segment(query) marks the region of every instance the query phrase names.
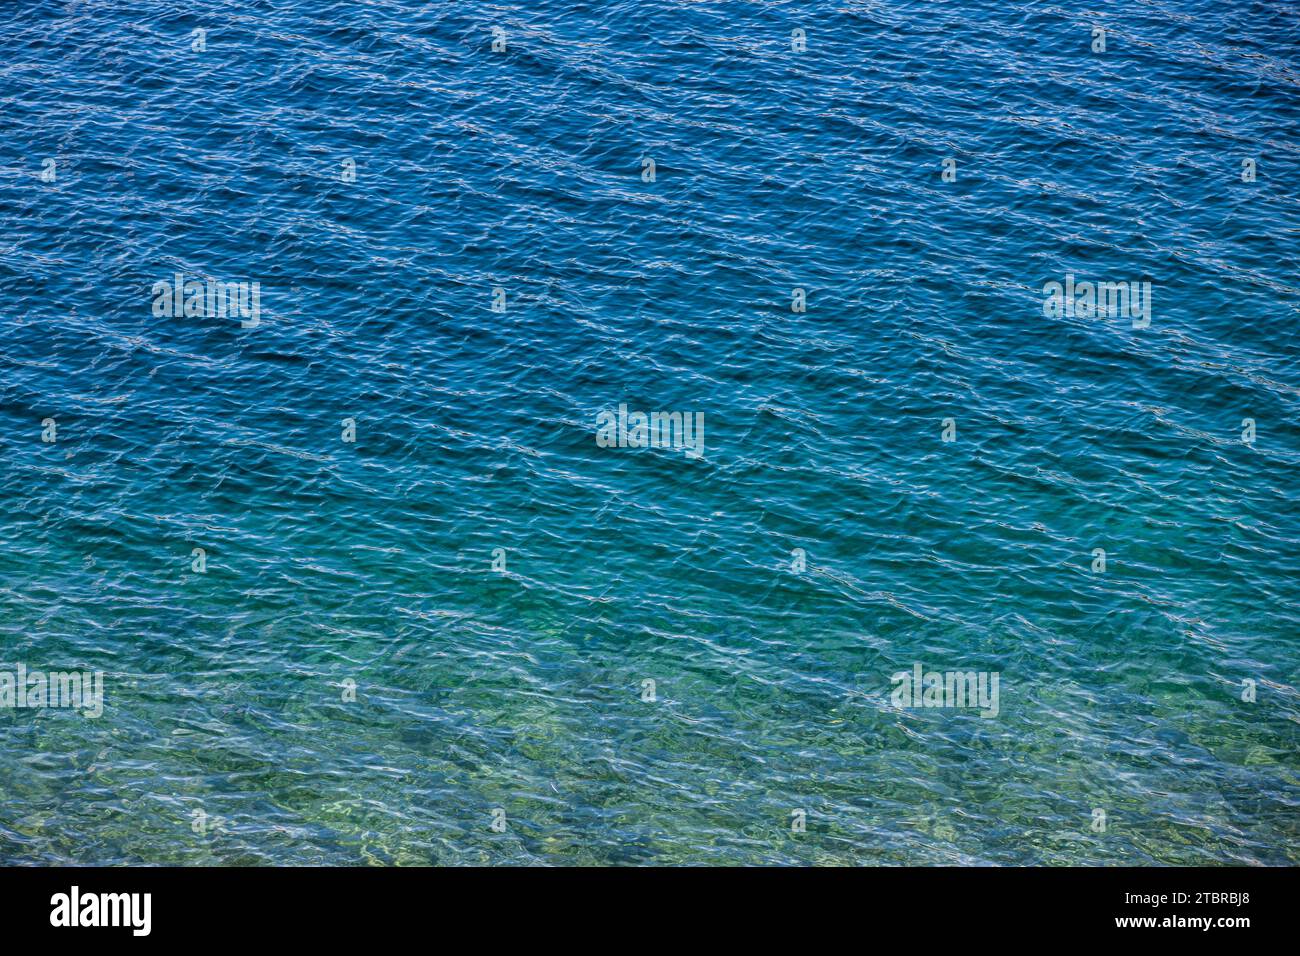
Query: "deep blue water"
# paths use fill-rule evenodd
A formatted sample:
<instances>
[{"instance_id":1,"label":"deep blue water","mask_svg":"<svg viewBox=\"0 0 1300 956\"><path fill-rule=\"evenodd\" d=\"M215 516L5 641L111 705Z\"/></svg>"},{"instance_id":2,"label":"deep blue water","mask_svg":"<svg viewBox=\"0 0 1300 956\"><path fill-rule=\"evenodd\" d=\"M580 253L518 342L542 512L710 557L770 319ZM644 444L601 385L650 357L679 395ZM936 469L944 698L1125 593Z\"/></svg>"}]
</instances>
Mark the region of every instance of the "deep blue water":
<instances>
[{"instance_id":1,"label":"deep blue water","mask_svg":"<svg viewBox=\"0 0 1300 956\"><path fill-rule=\"evenodd\" d=\"M1018 2L656 3L105 3L7 3L0 12L0 669L103 670L103 716L47 707L0 709L0 861L8 863L366 863L1293 864L1300 861L1300 507L1297 239L1300 235L1300 13L1294 3L1160 0L1081 6ZM897 707L891 677L916 665L999 675L999 710ZM598 445L597 416L618 408L704 414L704 453ZM257 326L232 316L155 314L154 284L174 277L261 283ZM1066 279L1151 283L1150 320L1045 314L1043 287Z\"/></svg>"}]
</instances>

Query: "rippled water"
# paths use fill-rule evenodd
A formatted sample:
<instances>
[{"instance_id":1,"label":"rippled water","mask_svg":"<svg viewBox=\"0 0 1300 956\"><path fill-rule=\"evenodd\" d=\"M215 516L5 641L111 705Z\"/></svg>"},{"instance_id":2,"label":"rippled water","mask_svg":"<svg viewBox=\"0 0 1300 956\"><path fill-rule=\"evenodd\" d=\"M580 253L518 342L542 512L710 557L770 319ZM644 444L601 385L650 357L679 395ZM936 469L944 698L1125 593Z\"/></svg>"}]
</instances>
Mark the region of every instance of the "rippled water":
<instances>
[{"instance_id":1,"label":"rippled water","mask_svg":"<svg viewBox=\"0 0 1300 956\"><path fill-rule=\"evenodd\" d=\"M28 3L0 9L0 501L0 668L103 670L107 697L98 720L60 709L0 709L0 860L12 863L1298 863L1300 545L1296 251L1300 226L1298 11L1292 3L1156 0L1085 9L1038 2L301 3ZM1000 713L895 707L890 676L915 665L1000 675ZM618 407L704 413L705 453L598 446L596 416ZM1152 282L1151 322L1044 315L1044 284L1066 278ZM260 282L260 318L155 315L153 285L174 276Z\"/></svg>"}]
</instances>

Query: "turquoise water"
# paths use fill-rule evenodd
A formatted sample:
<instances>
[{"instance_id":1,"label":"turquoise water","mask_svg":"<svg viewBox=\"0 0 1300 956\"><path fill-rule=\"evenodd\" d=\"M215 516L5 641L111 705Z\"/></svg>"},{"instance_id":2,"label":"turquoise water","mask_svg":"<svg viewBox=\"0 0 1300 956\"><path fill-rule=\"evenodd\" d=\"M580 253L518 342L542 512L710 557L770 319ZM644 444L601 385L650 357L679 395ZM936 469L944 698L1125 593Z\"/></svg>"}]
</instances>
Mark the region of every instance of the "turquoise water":
<instances>
[{"instance_id":1,"label":"turquoise water","mask_svg":"<svg viewBox=\"0 0 1300 956\"><path fill-rule=\"evenodd\" d=\"M7 305L0 345L0 669L103 670L104 715L49 708L0 709L0 860L7 863L366 864L1291 864L1298 863L1300 546L1296 251L1300 165L1296 9L1291 3L1119 2L1097 13L1038 3L939 2L564 4L528 3L25 4L0 10L0 280ZM891 677L916 665L999 675L999 712L894 706ZM704 453L597 445L597 416L618 408L704 413ZM1150 321L1045 314L1043 287L1066 278L1152 283ZM154 284L176 274L261 284L256 326L234 316L155 314Z\"/></svg>"}]
</instances>

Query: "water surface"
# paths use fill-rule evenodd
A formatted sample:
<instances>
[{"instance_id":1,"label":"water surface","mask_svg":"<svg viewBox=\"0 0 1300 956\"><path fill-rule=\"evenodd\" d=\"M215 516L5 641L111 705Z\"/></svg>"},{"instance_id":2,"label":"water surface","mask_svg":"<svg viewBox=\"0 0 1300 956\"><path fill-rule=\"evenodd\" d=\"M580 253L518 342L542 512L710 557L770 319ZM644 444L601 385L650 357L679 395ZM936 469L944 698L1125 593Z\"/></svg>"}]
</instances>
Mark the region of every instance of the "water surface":
<instances>
[{"instance_id":1,"label":"water surface","mask_svg":"<svg viewBox=\"0 0 1300 956\"><path fill-rule=\"evenodd\" d=\"M11 3L0 24L0 666L105 671L103 717L49 709L0 711L0 862L135 864L1295 864L1297 851L1300 389L1296 344L1300 158L1296 6L1285 2L1127 1L1093 9L1024 2L384 3ZM893 707L890 676L914 666L1000 674L1000 713ZM705 454L596 446L597 414L617 408L705 413ZM151 287L175 274L261 283L260 321L153 315ZM1153 283L1151 322L1044 315L1042 287L1066 277Z\"/></svg>"}]
</instances>

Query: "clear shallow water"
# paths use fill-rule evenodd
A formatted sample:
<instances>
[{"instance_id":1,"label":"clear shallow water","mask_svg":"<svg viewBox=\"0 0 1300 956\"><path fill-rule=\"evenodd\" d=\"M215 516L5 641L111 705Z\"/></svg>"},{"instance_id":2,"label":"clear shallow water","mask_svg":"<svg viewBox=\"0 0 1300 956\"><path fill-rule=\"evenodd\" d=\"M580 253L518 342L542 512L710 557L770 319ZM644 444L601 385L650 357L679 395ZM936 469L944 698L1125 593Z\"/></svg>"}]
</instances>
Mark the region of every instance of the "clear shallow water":
<instances>
[{"instance_id":1,"label":"clear shallow water","mask_svg":"<svg viewBox=\"0 0 1300 956\"><path fill-rule=\"evenodd\" d=\"M7 304L0 341L0 668L103 669L108 699L98 721L57 710L0 710L0 860L10 863L1297 863L1297 636L1300 558L1297 320L1298 14L1289 3L1121 2L1095 14L1045 3L542 4L380 4L25 4L0 11L0 280ZM595 445L596 414L618 406L705 412L705 457ZM1001 674L1000 714L893 708L890 675L914 664ZM262 282L261 323L153 316L151 285L174 274ZM1065 277L1153 281L1152 323L1043 316L1042 285ZM196 808L223 821L215 833L192 832ZM1092 25L1109 28L1106 53L1090 51ZM792 288L808 290L808 312L791 313ZM191 572L192 548L208 550L207 573ZM791 810L807 811L807 833L790 832Z\"/></svg>"}]
</instances>

